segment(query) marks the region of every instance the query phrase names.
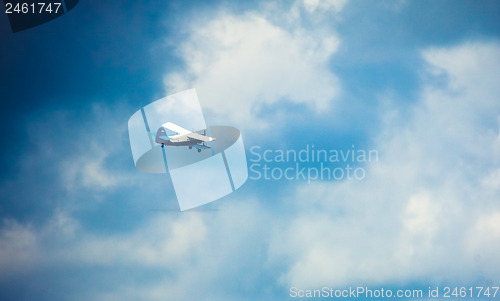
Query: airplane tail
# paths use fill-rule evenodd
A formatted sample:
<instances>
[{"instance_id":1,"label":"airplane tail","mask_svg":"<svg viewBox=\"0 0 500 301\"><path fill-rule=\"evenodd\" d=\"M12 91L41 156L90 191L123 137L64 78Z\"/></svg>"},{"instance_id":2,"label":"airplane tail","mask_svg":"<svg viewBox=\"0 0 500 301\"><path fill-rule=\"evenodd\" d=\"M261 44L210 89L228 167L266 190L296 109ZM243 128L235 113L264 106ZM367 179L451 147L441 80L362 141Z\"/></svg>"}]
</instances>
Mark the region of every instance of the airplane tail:
<instances>
[{"instance_id":1,"label":"airplane tail","mask_svg":"<svg viewBox=\"0 0 500 301\"><path fill-rule=\"evenodd\" d=\"M155 142L159 144L162 144L169 140L173 139L167 135L165 128L161 127L160 127L157 132L155 137Z\"/></svg>"}]
</instances>

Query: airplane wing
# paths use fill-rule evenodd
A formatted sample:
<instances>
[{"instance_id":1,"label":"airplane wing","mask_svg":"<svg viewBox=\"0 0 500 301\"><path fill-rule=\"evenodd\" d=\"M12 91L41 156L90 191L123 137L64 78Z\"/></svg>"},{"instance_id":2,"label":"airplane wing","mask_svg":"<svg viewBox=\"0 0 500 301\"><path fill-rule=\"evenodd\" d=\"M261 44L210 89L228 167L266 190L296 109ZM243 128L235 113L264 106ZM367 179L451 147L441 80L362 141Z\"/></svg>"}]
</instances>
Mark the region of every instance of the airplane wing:
<instances>
[{"instance_id":1,"label":"airplane wing","mask_svg":"<svg viewBox=\"0 0 500 301\"><path fill-rule=\"evenodd\" d=\"M181 127L173 123L169 122L162 124L162 128L163 127L169 130L176 132L180 135L186 135L192 133L192 132Z\"/></svg>"},{"instance_id":2,"label":"airplane wing","mask_svg":"<svg viewBox=\"0 0 500 301\"><path fill-rule=\"evenodd\" d=\"M193 132L190 133L186 135L186 136L192 139L201 140L199 141L208 142L213 141L216 139L212 137L210 137Z\"/></svg>"}]
</instances>

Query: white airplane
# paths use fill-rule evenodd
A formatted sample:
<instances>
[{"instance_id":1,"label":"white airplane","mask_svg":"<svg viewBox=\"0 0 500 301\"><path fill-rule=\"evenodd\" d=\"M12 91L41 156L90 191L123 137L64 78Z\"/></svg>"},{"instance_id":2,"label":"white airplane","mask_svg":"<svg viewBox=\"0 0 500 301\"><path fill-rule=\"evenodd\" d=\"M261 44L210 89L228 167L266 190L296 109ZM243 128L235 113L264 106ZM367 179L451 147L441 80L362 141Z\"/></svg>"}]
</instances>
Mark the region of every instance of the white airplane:
<instances>
[{"instance_id":1,"label":"white airplane","mask_svg":"<svg viewBox=\"0 0 500 301\"><path fill-rule=\"evenodd\" d=\"M179 146L189 146L189 149L196 148L200 152L204 149L209 149L211 148L204 143L209 142L217 140L212 137L206 136L206 134L201 134L196 132L192 132L181 127L171 122L168 122L161 125L161 126L157 131L155 139L155 143L161 144L162 149L164 145ZM167 130L171 131L177 134L169 135L167 134Z\"/></svg>"}]
</instances>

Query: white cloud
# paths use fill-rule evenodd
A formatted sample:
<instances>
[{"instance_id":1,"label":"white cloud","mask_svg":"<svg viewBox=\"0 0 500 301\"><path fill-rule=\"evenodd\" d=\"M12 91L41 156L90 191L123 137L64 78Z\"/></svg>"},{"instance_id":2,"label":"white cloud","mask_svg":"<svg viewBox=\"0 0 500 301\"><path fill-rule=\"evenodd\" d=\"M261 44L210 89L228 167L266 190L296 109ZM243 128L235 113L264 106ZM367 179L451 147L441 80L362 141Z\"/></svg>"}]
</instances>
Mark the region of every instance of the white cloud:
<instances>
[{"instance_id":1,"label":"white cloud","mask_svg":"<svg viewBox=\"0 0 500 301\"><path fill-rule=\"evenodd\" d=\"M4 219L0 233L0 278L3 278L8 275L13 276L26 270L37 260L38 249L37 242L38 238L32 227L28 225L24 226L11 219Z\"/></svg>"},{"instance_id":2,"label":"white cloud","mask_svg":"<svg viewBox=\"0 0 500 301\"><path fill-rule=\"evenodd\" d=\"M76 232L80 229L79 223L66 212L56 208L52 217L46 224L41 227L35 226L29 223L22 223L14 219L4 219L0 229L0 279L3 279L29 273L47 267L47 265L60 260L59 256L65 249L60 247L67 241L74 241Z\"/></svg>"},{"instance_id":3,"label":"white cloud","mask_svg":"<svg viewBox=\"0 0 500 301\"><path fill-rule=\"evenodd\" d=\"M348 0L322 0L324 1L316 0L302 0L302 3L304 7L309 13L313 13L317 10L333 10L334 12L338 12L342 10L342 9L345 5L347 1Z\"/></svg>"},{"instance_id":4,"label":"white cloud","mask_svg":"<svg viewBox=\"0 0 500 301\"><path fill-rule=\"evenodd\" d=\"M490 187L488 188L493 188L497 190L500 189L500 169L497 169L484 177L482 183L483 185L488 186Z\"/></svg>"},{"instance_id":5,"label":"white cloud","mask_svg":"<svg viewBox=\"0 0 500 301\"><path fill-rule=\"evenodd\" d=\"M118 182L115 174L104 167L103 165L107 157L107 153L101 147L95 146L87 148L88 153L77 156L71 156L65 159L61 165L61 171L64 175L64 179L66 182L66 186L68 190L72 190L78 187L95 189L99 190L109 188L115 186Z\"/></svg>"},{"instance_id":6,"label":"white cloud","mask_svg":"<svg viewBox=\"0 0 500 301\"><path fill-rule=\"evenodd\" d=\"M150 222L143 224L138 232L128 234L124 236L118 235L107 236L86 233L84 228L67 212L57 209L50 220L42 228L36 228L28 224L22 224L14 220L4 220L0 235L0 275L5 276L10 275L12 271L11 267L19 268L21 265L25 270L35 269L49 264L78 266L84 264L93 266L97 265L106 266L120 264L124 265L155 266L174 266L178 264L189 262L189 257L195 248L199 248L206 236L206 228L200 214L188 214L172 219L165 215L153 217Z\"/></svg>"},{"instance_id":7,"label":"white cloud","mask_svg":"<svg viewBox=\"0 0 500 301\"><path fill-rule=\"evenodd\" d=\"M227 13L220 13L203 24L196 23L190 29L188 39L180 44L179 53L186 65L185 72L171 72L165 76L164 81L168 89L179 90L195 87L206 111L213 113L217 121L227 120L241 127L262 127L267 125L265 120L260 117L260 110L282 101L303 104L317 112L324 112L340 92L340 85L336 76L329 71L328 62L337 49L340 41L334 31L325 24L317 25L308 30L295 26L285 20L276 20L283 12L274 15L273 8L269 7L263 11L239 15ZM337 10L341 10L343 1L324 2L314 4L306 1L308 10L331 8ZM315 19L311 16L299 15L292 18ZM287 14L291 15L298 4L294 4Z\"/></svg>"},{"instance_id":8,"label":"white cloud","mask_svg":"<svg viewBox=\"0 0 500 301\"><path fill-rule=\"evenodd\" d=\"M287 206L286 210L274 211L254 200L220 200L222 210L208 213L188 212L177 215L156 215L129 234L90 234L68 211L56 210L48 223L40 228L6 219L0 231L0 276L9 278L14 271L36 269L42 266L71 266L151 268L165 271L155 282L111 286L106 293L97 292L88 299L107 300L193 300L233 300L257 289L264 291L292 285L307 287L324 285L337 286L350 284L397 283L423 279L430 282L452 277L458 281L474 281L479 275L498 280L499 224L500 208L497 201L500 164L500 145L498 88L494 79L499 77L500 46L496 44L470 43L458 47L429 49L422 53L434 75L445 75L449 81L443 88L428 81L422 91L420 100L405 119L388 119L377 143L381 161L368 166L368 177L361 182L299 184L294 199L272 206ZM187 73L172 73L166 76L166 84L179 88L194 85L203 101L214 113L232 117L232 122L244 125L254 118L259 118L258 110L283 98L319 110L326 108L339 92L338 80L325 66L340 42L333 32L323 29L312 33L275 24L266 14L253 13L240 16L221 14L204 26L193 29L187 42L181 45L181 53L188 67ZM75 154L64 158L67 163L76 162L80 169L61 168L67 186L101 190L129 183L106 167L113 154L108 152L123 125L113 122L111 128L100 135L102 145L86 145ZM343 1L326 8L326 2L305 1L300 3L308 13L326 9L341 10ZM266 276L270 283L261 284Z\"/></svg>"},{"instance_id":9,"label":"white cloud","mask_svg":"<svg viewBox=\"0 0 500 301\"><path fill-rule=\"evenodd\" d=\"M491 57L500 57L500 45L476 43L443 49L433 49L422 52L432 70L438 70L448 78L447 86L440 86L429 80L423 88L420 99L405 118L388 118L375 148L379 151L379 161L367 166L367 178L360 182L299 184L293 201L282 205L291 206L283 216L271 216L256 202L249 200L233 204L233 200L219 212L205 216L201 213L191 212L176 217L158 216L141 225L132 233L120 235L90 235L68 215L57 211L48 226L38 232L28 225L11 224L3 227L0 263L5 267L15 266L28 258L37 258L43 261L73 265L160 267L172 273L147 286L138 285L124 292L110 289L108 297L119 295L136 296L147 294L150 300L160 299L166 295L179 299L193 297L186 294L195 278L199 287L207 290L216 288L212 300L225 295L229 285L239 285L244 279L250 289L256 287L263 269L275 277L273 285L310 287L314 286L406 282L421 278L431 282L457 275L455 281L474 281L478 276L498 277L497 265L496 252L500 247L498 236L497 174L500 167L499 126L500 103L496 98L497 84L488 80L477 87L480 75L498 77L498 69ZM61 234L73 247L51 246L47 243ZM221 287L216 284L235 277L239 280ZM14 243L11 233L25 238ZM468 58L464 66L453 66L461 63L464 56ZM19 259L8 263L9 255ZM476 57L490 58L484 61Z\"/></svg>"},{"instance_id":10,"label":"white cloud","mask_svg":"<svg viewBox=\"0 0 500 301\"><path fill-rule=\"evenodd\" d=\"M206 236L206 228L199 214L187 214L175 219L164 216L155 217L148 223L142 225L136 233L132 233L122 236L118 235L110 236L87 236L80 240L66 256L69 262L81 264L112 266L117 264L128 266L171 267L177 267L188 262L193 252L200 247Z\"/></svg>"},{"instance_id":11,"label":"white cloud","mask_svg":"<svg viewBox=\"0 0 500 301\"><path fill-rule=\"evenodd\" d=\"M222 205L218 211L151 214L151 218L129 233L101 234L97 233L91 234L79 223L66 212L57 209L48 223L42 227L34 227L11 220L5 222L0 232L0 278L8 278L16 275L15 271L28 273L42 269L55 268L76 269L80 267L101 269L105 268L150 269L158 272L158 276L149 281L133 284L113 286L104 291L86 292L89 298L96 300L162 300L166 298L180 300L202 299L207 300L233 300L258 285L265 270L265 239L267 229L259 226L272 220L254 199L242 201L234 201ZM123 275L115 275L115 279L120 280Z\"/></svg>"},{"instance_id":12,"label":"white cloud","mask_svg":"<svg viewBox=\"0 0 500 301\"><path fill-rule=\"evenodd\" d=\"M403 119L389 119L377 140L380 162L367 166L368 177L363 182L317 183L299 188L296 199L297 213L285 233L276 233L271 242L272 257L276 260L283 260L288 267L280 279L288 285L309 287L313 286L403 282L421 279L433 282L452 278L458 283L475 281L480 277L499 278L497 252L500 248L497 219L499 210L497 181L500 155L498 145L500 106L497 80L500 76L500 45L493 43L468 43L456 47L425 50L423 56L435 74L437 70L448 79L445 87L434 84L432 76L423 88L420 99L411 110L411 114Z\"/></svg>"},{"instance_id":13,"label":"white cloud","mask_svg":"<svg viewBox=\"0 0 500 301\"><path fill-rule=\"evenodd\" d=\"M122 166L112 164L113 159L123 152L130 151L130 143L125 138L127 129L123 125L124 113L131 111L115 103L112 109L94 103L88 111L82 111L77 114L70 110L63 109L53 112L38 115L32 118L27 125L29 142L34 146L25 154L18 173L20 177L19 182L23 182L23 178L28 174L32 174L32 170L41 170L52 173L58 178L60 186L51 184L49 188L56 190L63 188L73 193L79 189L84 189L96 192L110 190L130 181ZM131 159L129 167L134 165Z\"/></svg>"},{"instance_id":14,"label":"white cloud","mask_svg":"<svg viewBox=\"0 0 500 301\"><path fill-rule=\"evenodd\" d=\"M500 252L500 245L498 242L500 239L500 209L492 212L485 212L480 215L473 226L468 233L466 233L467 244L468 250L477 255L484 254L487 256L488 260L491 259L490 264L500 264L497 254Z\"/></svg>"},{"instance_id":15,"label":"white cloud","mask_svg":"<svg viewBox=\"0 0 500 301\"><path fill-rule=\"evenodd\" d=\"M93 105L90 114L89 119L79 124L73 134L76 139L65 141L65 145L60 148L66 152L60 159L58 163L63 180L67 189L72 190L79 188L92 189L97 191L104 190L116 187L119 183L123 183L127 179L123 175L108 167L110 158L125 147L129 150L129 144L123 144L121 134L126 130L117 124L123 120L117 118L116 113L118 110L111 112L107 108L97 105ZM59 118L68 118L64 117L59 116Z\"/></svg>"}]
</instances>

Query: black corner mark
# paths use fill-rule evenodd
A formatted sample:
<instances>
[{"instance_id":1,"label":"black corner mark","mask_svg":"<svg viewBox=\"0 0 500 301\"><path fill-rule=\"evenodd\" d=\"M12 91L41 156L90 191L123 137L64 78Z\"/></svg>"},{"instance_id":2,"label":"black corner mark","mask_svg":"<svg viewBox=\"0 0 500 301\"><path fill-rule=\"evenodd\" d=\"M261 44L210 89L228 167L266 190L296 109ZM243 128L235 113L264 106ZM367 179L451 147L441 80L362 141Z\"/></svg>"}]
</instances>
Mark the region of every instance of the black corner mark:
<instances>
[{"instance_id":1,"label":"black corner mark","mask_svg":"<svg viewBox=\"0 0 500 301\"><path fill-rule=\"evenodd\" d=\"M76 4L80 1L78 0L66 0L64 1L66 5L66 11L68 11L72 9L72 8L76 6Z\"/></svg>"},{"instance_id":2,"label":"black corner mark","mask_svg":"<svg viewBox=\"0 0 500 301\"><path fill-rule=\"evenodd\" d=\"M12 31L14 33L40 25L61 16L76 6L79 0L3 0L4 4L4 12L8 16Z\"/></svg>"}]
</instances>

